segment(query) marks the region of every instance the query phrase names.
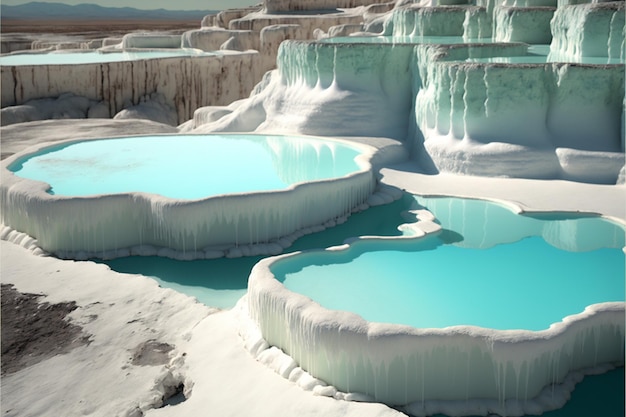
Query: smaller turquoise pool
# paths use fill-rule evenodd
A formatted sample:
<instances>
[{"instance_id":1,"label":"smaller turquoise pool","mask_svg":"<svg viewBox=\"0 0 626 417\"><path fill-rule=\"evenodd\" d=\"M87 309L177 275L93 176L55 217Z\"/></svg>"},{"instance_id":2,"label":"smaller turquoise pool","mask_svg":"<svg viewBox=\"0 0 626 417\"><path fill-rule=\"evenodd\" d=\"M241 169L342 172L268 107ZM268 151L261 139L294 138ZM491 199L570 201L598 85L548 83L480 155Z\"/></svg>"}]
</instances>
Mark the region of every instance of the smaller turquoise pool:
<instances>
[{"instance_id":1,"label":"smaller turquoise pool","mask_svg":"<svg viewBox=\"0 0 626 417\"><path fill-rule=\"evenodd\" d=\"M550 45L533 45L528 48L528 54L519 56L500 56L477 58L469 58L465 62L488 63L519 64L542 64L556 62L562 62L584 64L595 65L624 64L624 60L619 58L599 57L585 57L575 58L553 53L550 52Z\"/></svg>"},{"instance_id":2,"label":"smaller turquoise pool","mask_svg":"<svg viewBox=\"0 0 626 417\"><path fill-rule=\"evenodd\" d=\"M130 61L145 60L150 59L180 57L190 57L211 56L216 54L193 49L172 49L170 50L160 50L105 52L94 51L82 52L69 52L65 51L45 53L25 53L9 54L0 56L0 66L6 66L47 65L72 65Z\"/></svg>"},{"instance_id":3,"label":"smaller turquoise pool","mask_svg":"<svg viewBox=\"0 0 626 417\"><path fill-rule=\"evenodd\" d=\"M360 169L355 158L361 153L358 149L342 143L314 138L252 135L170 135L91 140L49 147L15 162L9 168L16 176L49 183L49 194L69 196L82 196L136 192L150 193L178 199L195 199L227 194L281 190L298 183L342 177Z\"/></svg>"},{"instance_id":4,"label":"smaller turquoise pool","mask_svg":"<svg viewBox=\"0 0 626 417\"><path fill-rule=\"evenodd\" d=\"M476 44L493 43L492 38L464 38L461 36L346 36L340 37L325 38L318 41L324 43L361 43L384 44L442 44L446 45L451 44Z\"/></svg>"},{"instance_id":5,"label":"smaller turquoise pool","mask_svg":"<svg viewBox=\"0 0 626 417\"><path fill-rule=\"evenodd\" d=\"M341 251L312 251L276 262L271 271L289 290L306 295L327 308L355 312L369 321L403 324L421 328L440 328L458 325L471 325L502 330L511 329L542 330L570 315L580 313L591 304L624 300L624 228L602 218L561 216L520 216L497 204L476 200L416 198L420 205L433 211L444 229L439 235L411 241L387 241L365 240L353 243L350 249Z\"/></svg>"}]
</instances>

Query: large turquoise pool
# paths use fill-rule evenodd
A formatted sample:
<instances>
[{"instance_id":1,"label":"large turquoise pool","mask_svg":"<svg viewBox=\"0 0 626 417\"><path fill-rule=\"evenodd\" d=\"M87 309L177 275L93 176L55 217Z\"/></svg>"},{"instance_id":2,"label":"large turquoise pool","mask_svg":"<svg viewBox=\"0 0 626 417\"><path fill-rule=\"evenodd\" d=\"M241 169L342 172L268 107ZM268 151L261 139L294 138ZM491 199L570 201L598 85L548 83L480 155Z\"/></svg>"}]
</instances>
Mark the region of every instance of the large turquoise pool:
<instances>
[{"instance_id":1,"label":"large turquoise pool","mask_svg":"<svg viewBox=\"0 0 626 417\"><path fill-rule=\"evenodd\" d=\"M499 329L542 330L570 315L581 313L588 305L612 301L624 301L624 229L619 225L601 218L558 215L530 217L518 215L501 205L484 201L440 198L429 199L417 197L416 201L433 212L444 229L439 235L411 241L364 240L353 243L350 248L340 251L311 251L282 260L272 265L272 272L290 290L306 295L327 308L355 312L369 321L403 324L423 328L438 328L460 325L470 325Z\"/></svg>"}]
</instances>

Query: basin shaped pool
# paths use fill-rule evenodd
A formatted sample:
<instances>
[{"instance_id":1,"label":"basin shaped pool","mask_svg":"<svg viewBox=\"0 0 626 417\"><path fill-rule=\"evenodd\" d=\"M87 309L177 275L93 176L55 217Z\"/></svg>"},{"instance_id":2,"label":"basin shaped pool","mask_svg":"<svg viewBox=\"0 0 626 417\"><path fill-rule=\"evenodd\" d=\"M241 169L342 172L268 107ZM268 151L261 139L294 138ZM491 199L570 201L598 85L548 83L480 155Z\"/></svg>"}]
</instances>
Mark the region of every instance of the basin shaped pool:
<instances>
[{"instance_id":1,"label":"basin shaped pool","mask_svg":"<svg viewBox=\"0 0 626 417\"><path fill-rule=\"evenodd\" d=\"M293 358L303 370L344 392L362 394L384 403L404 406L411 415L481 415L494 414L514 416L540 413L563 406L573 388L572 377L604 371L624 363L624 225L599 217L551 213L519 214L519 208L503 204L453 198L426 198L414 196L416 206L405 214L411 222L399 227L404 237L359 237L339 246L264 259L251 270L246 301L250 318L268 345L277 346Z\"/></svg>"},{"instance_id":2,"label":"basin shaped pool","mask_svg":"<svg viewBox=\"0 0 626 417\"><path fill-rule=\"evenodd\" d=\"M136 192L152 193L176 199L198 199L220 195L285 189L295 184L345 176L360 169L355 159L360 153L357 148L312 138L299 138L294 141L278 136L231 135L181 135L177 136L148 136L86 141L49 147L8 167L19 177L50 183L49 194L72 196L82 196Z\"/></svg>"},{"instance_id":3,"label":"basin shaped pool","mask_svg":"<svg viewBox=\"0 0 626 417\"><path fill-rule=\"evenodd\" d=\"M545 218L521 216L500 205L477 200L441 199L419 199L424 206L436 208L444 230L440 235L412 241L356 241L350 249L332 255L327 252L311 252L277 263L272 270L288 289L309 296L326 308L353 311L370 321L404 324L424 328L440 328L458 325L471 325L504 330L509 329L542 330L570 315L581 313L588 305L612 301L624 301L624 231L622 227L605 219L593 217L573 218L569 216Z\"/></svg>"},{"instance_id":4,"label":"basin shaped pool","mask_svg":"<svg viewBox=\"0 0 626 417\"><path fill-rule=\"evenodd\" d=\"M86 256L108 258L137 254L176 257L180 255L185 259L212 258L226 249L249 245L264 245L264 249L256 253L280 253L284 245L278 240L297 231L344 217L367 199L373 190L375 183L369 160L374 153L374 148L336 140L307 137L243 135L188 135L150 136L72 141L31 150L3 161L2 214L4 224L35 238L43 249L64 257ZM231 256L241 256L242 252L233 251Z\"/></svg>"},{"instance_id":5,"label":"basin shaped pool","mask_svg":"<svg viewBox=\"0 0 626 417\"><path fill-rule=\"evenodd\" d=\"M193 49L165 49L163 50L136 50L114 51L103 52L99 51L75 51L71 52L65 51L41 53L18 53L8 54L0 56L0 66L52 65L74 65L100 63L132 61L151 59L182 57L190 57L211 56L216 54Z\"/></svg>"}]
</instances>

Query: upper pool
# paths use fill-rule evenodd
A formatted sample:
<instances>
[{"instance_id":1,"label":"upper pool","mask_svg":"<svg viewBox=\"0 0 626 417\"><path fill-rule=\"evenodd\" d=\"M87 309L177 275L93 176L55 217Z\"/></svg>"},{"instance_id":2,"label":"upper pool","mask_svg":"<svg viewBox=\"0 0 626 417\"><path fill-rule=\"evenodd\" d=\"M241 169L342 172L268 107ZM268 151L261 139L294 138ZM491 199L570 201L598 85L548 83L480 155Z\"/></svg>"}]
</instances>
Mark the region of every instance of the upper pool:
<instances>
[{"instance_id":1,"label":"upper pool","mask_svg":"<svg viewBox=\"0 0 626 417\"><path fill-rule=\"evenodd\" d=\"M319 39L319 42L326 43L355 43L388 44L442 44L446 45L455 44L495 43L491 38L465 38L462 36L344 36Z\"/></svg>"},{"instance_id":2,"label":"upper pool","mask_svg":"<svg viewBox=\"0 0 626 417\"><path fill-rule=\"evenodd\" d=\"M609 65L624 64L624 59L617 57L576 57L568 56L564 54L556 53L550 51L550 45L530 45L527 53L523 55L511 56L499 56L474 58L468 58L465 62L486 63L521 64L540 64L564 62L593 65Z\"/></svg>"},{"instance_id":3,"label":"upper pool","mask_svg":"<svg viewBox=\"0 0 626 417\"><path fill-rule=\"evenodd\" d=\"M196 199L226 194L280 190L298 183L341 177L360 169L355 159L360 153L357 149L345 144L312 138L292 138L277 136L241 135L177 135L173 136L148 136L84 141L46 148L11 165L9 169L20 177L50 183L49 194L69 196L82 196L136 192L151 193L177 199Z\"/></svg>"},{"instance_id":4,"label":"upper pool","mask_svg":"<svg viewBox=\"0 0 626 417\"><path fill-rule=\"evenodd\" d=\"M588 305L624 301L624 229L619 225L598 217L544 216L521 216L503 206L483 201L442 198L430 199L417 197L419 203L434 213L444 229L439 236L409 241L364 240L353 243L350 249L337 252L321 251L307 253L277 262L271 269L287 289L309 296L326 308L356 312L367 321L404 324L419 328L441 328L459 325L469 325L502 330L512 329L543 330L569 316L583 312Z\"/></svg>"},{"instance_id":5,"label":"upper pool","mask_svg":"<svg viewBox=\"0 0 626 417\"><path fill-rule=\"evenodd\" d=\"M43 53L20 53L8 54L0 56L0 65L5 66L48 65L62 65L102 63L132 61L162 58L212 56L216 54L193 49L162 49L160 50L136 50L114 51L100 52L102 51L89 51L85 52L79 51L59 51Z\"/></svg>"}]
</instances>

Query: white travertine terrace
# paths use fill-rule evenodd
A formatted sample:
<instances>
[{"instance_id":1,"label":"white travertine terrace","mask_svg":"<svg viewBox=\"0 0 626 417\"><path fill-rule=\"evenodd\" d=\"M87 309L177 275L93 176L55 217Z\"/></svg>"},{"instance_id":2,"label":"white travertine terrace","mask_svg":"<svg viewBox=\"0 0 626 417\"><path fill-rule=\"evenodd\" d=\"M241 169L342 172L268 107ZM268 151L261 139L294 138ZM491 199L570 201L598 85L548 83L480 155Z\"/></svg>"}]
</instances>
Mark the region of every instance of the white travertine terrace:
<instances>
[{"instance_id":1,"label":"white travertine terrace","mask_svg":"<svg viewBox=\"0 0 626 417\"><path fill-rule=\"evenodd\" d=\"M418 5L394 10L387 20L383 34L387 36L463 36L469 38L486 38L491 36L491 17L483 7L464 5L457 5L429 7Z\"/></svg>"},{"instance_id":2,"label":"white travertine terrace","mask_svg":"<svg viewBox=\"0 0 626 417\"><path fill-rule=\"evenodd\" d=\"M501 42L525 42L531 44L550 44L552 37L550 23L556 9L552 7L503 7L505 6L494 9L494 30L495 34L494 39Z\"/></svg>"},{"instance_id":3,"label":"white travertine terrace","mask_svg":"<svg viewBox=\"0 0 626 417\"><path fill-rule=\"evenodd\" d=\"M260 50L259 43L259 35L249 30L229 30L219 27L208 27L200 29L188 31L183 34L181 44L183 48L190 48L199 49L208 52L214 51L222 49L239 50L243 51L253 49ZM238 48L227 47L229 41L237 44Z\"/></svg>"},{"instance_id":4,"label":"white travertine terrace","mask_svg":"<svg viewBox=\"0 0 626 417\"><path fill-rule=\"evenodd\" d=\"M251 332L241 331L248 336L247 345L255 356L263 346L277 346L295 360L300 368L331 385L327 388L363 399L370 399L402 407L413 415L430 415L438 413L454 416L496 413L500 415L518 416L539 413L562 406L569 396L568 379L575 372L587 373L608 366L622 366L624 361L624 302L609 302L590 306L582 313L570 316L542 331L510 330L495 330L469 326L457 326L440 329L419 329L401 325L367 322L356 314L325 309L307 297L289 291L276 279L271 269L273 265L304 254L297 253L262 260L254 267L249 280L247 296L242 301L253 322L260 330L262 337ZM417 211L417 223L403 226L405 236L398 238L363 237L345 245L326 249L327 255L347 250L363 241L405 239L418 239L441 230L428 211ZM294 379L290 374L285 372L285 378Z\"/></svg>"},{"instance_id":5,"label":"white travertine terrace","mask_svg":"<svg viewBox=\"0 0 626 417\"><path fill-rule=\"evenodd\" d=\"M396 8L387 15L383 34L389 36L455 36L465 39L479 39L470 44L443 45L439 44L378 44L353 42L332 44L288 41L281 44L277 59L278 69L267 74L248 99L239 101L228 108L199 109L189 127L203 132L252 130L261 131L290 131L318 135L348 134L365 135L371 132L404 140L411 146L422 170L433 173L444 172L486 176L507 176L529 178L557 178L587 182L613 184L622 180L624 143L624 64L587 64L578 62L586 57L620 58L624 40L623 3L607 3L600 5L560 6L556 13L551 1L523 2L505 2L483 6L425 6L420 3ZM547 63L475 62L477 58L525 56L528 44L509 42L516 39L532 42L550 42L552 31L555 35ZM567 35L567 27L581 27L580 34L597 32L598 21L607 29L598 40ZM493 34L505 42L491 43L487 38ZM589 55L574 48L583 42Z\"/></svg>"},{"instance_id":6,"label":"white travertine terrace","mask_svg":"<svg viewBox=\"0 0 626 417\"><path fill-rule=\"evenodd\" d=\"M626 11L625 2L611 2L609 3L594 3L586 5L568 5L560 7L556 10L552 24L553 40L551 44L551 52L566 57L605 57L624 60L626 51L625 46L626 33L624 24Z\"/></svg>"},{"instance_id":7,"label":"white travertine terrace","mask_svg":"<svg viewBox=\"0 0 626 417\"><path fill-rule=\"evenodd\" d=\"M279 44L285 39L311 39L316 31L327 31L334 26L348 24L361 25L367 17L372 15L363 5L371 5L371 1L348 0L341 9L335 4L331 13L318 14L310 12L312 6L316 10L323 5L313 2L306 7L285 13L283 8L294 4L286 3L266 4L264 9L257 7L228 10L205 18L200 28L179 35L131 33L120 39L108 39L88 44L82 42L45 44L46 48L86 50L99 47L104 51L138 48L195 48L207 51L222 51L219 56L198 60L183 57L166 61L156 60L90 65L66 66L0 67L2 86L1 108L24 104L34 99L53 98L69 93L92 100L105 101L109 107L109 118L128 107L138 104L139 98L156 93L166 97L169 105L177 109L179 124L192 118L194 110L203 106L224 105L246 97L267 71L274 68ZM390 9L392 5L386 4L385 9Z\"/></svg>"},{"instance_id":8,"label":"white travertine terrace","mask_svg":"<svg viewBox=\"0 0 626 417\"><path fill-rule=\"evenodd\" d=\"M423 157L431 160L437 170L478 175L505 175L532 178L563 178L588 182L615 183L623 164L623 151L621 137L624 74L623 65L594 66L562 63L508 65L493 63L463 63L470 56L480 57L483 50L489 56L490 45L465 48L418 48L420 73L415 109L417 124L424 138ZM436 55L443 52L446 56L439 61ZM514 55L514 48L511 44L509 52ZM594 84L593 88L587 87L588 82Z\"/></svg>"},{"instance_id":9,"label":"white travertine terrace","mask_svg":"<svg viewBox=\"0 0 626 417\"><path fill-rule=\"evenodd\" d=\"M2 162L0 194L2 198L2 223L36 238L40 248L62 257L75 258L97 257L110 258L128 255L131 251L190 259L223 256L227 249L230 256L241 256L237 248L241 246L255 245L260 253L280 253L285 244L280 239L302 230L342 218L367 200L374 190L375 182L371 161L377 157L375 148L360 144L350 144L363 152L357 158L359 170L340 178L293 184L283 190L219 195L197 200L179 200L140 192L82 197L51 195L47 193L48 184L19 177L9 170L10 166L44 148L40 146L10 157ZM329 146L347 146L336 142L330 141ZM290 154L289 159L298 160L297 154ZM299 152L297 146L291 152Z\"/></svg>"},{"instance_id":10,"label":"white travertine terrace","mask_svg":"<svg viewBox=\"0 0 626 417\"><path fill-rule=\"evenodd\" d=\"M560 178L599 183L615 183L623 166L622 125L624 71L622 65L586 65L559 63L509 65L505 64L463 62L469 58L524 55L526 48L524 44L430 45L353 44L330 44L291 41L282 43L278 59L278 70L269 74L248 99L221 110L220 118L210 108L198 110L193 126L201 132L254 130L259 131L294 131L315 135L384 135L400 139L408 136L423 169L489 176L498 175L532 178ZM201 114L213 114L211 118L203 120ZM363 64L362 57L367 57L367 68Z\"/></svg>"}]
</instances>

